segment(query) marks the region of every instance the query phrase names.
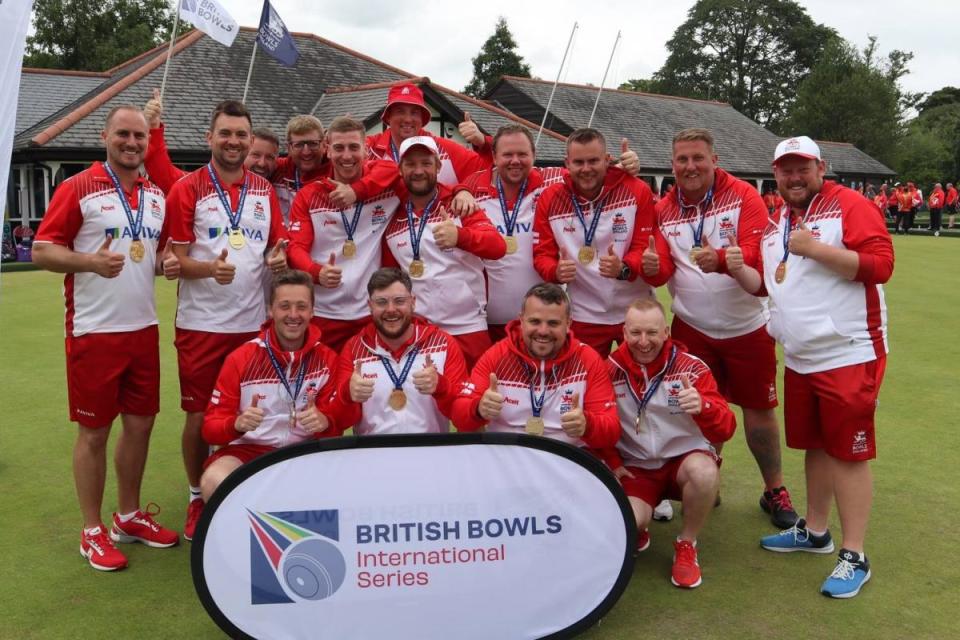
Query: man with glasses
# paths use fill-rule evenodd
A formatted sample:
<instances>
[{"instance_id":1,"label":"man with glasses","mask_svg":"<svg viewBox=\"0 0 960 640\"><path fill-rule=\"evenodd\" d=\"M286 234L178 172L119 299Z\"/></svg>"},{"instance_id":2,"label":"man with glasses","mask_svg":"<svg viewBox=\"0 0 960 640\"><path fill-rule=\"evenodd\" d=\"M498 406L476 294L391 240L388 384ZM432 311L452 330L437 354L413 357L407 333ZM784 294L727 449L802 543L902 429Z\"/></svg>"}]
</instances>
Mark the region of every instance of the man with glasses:
<instances>
[{"instance_id":1,"label":"man with glasses","mask_svg":"<svg viewBox=\"0 0 960 640\"><path fill-rule=\"evenodd\" d=\"M342 417L339 424L352 425L357 436L401 433L443 433L448 431L453 402L467 374L463 357L456 341L448 334L415 314L416 301L410 277L398 268L382 268L372 275L367 286L369 309L373 322L348 341L340 356L336 396L331 404L331 412Z\"/></svg>"},{"instance_id":2,"label":"man with glasses","mask_svg":"<svg viewBox=\"0 0 960 640\"><path fill-rule=\"evenodd\" d=\"M327 166L325 162L325 144L323 127L319 119L311 115L296 115L287 123L287 156L279 159L272 180L279 198L284 217L285 226L289 225L290 209L297 192L305 185L327 175Z\"/></svg>"}]
</instances>

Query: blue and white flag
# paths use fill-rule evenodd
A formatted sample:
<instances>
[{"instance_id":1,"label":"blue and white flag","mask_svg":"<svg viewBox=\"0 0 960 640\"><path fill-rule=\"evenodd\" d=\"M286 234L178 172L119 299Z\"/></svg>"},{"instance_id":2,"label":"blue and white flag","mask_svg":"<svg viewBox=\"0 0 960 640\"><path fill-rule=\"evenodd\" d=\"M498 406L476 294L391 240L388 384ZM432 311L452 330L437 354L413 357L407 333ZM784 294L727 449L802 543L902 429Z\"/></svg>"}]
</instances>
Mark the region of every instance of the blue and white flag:
<instances>
[{"instance_id":1,"label":"blue and white flag","mask_svg":"<svg viewBox=\"0 0 960 640\"><path fill-rule=\"evenodd\" d=\"M257 41L265 52L269 54L282 64L286 66L294 66L299 56L299 52L290 33L280 17L268 0L264 1L257 38Z\"/></svg>"},{"instance_id":2,"label":"blue and white flag","mask_svg":"<svg viewBox=\"0 0 960 640\"><path fill-rule=\"evenodd\" d=\"M238 23L232 17L216 0L181 0L179 13L180 17L222 44L228 47L232 45L239 31Z\"/></svg>"}]
</instances>

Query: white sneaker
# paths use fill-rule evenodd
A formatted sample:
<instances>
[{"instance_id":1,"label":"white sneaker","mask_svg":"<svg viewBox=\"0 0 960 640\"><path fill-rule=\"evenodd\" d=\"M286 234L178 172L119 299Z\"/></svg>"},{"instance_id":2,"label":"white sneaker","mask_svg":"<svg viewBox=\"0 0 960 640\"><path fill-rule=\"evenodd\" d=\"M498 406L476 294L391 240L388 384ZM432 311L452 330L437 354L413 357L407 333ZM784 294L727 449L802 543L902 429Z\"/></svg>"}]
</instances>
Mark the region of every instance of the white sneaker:
<instances>
[{"instance_id":1,"label":"white sneaker","mask_svg":"<svg viewBox=\"0 0 960 640\"><path fill-rule=\"evenodd\" d=\"M671 521L674 515L672 504L670 500L664 499L655 508L653 514L653 519L659 521Z\"/></svg>"}]
</instances>

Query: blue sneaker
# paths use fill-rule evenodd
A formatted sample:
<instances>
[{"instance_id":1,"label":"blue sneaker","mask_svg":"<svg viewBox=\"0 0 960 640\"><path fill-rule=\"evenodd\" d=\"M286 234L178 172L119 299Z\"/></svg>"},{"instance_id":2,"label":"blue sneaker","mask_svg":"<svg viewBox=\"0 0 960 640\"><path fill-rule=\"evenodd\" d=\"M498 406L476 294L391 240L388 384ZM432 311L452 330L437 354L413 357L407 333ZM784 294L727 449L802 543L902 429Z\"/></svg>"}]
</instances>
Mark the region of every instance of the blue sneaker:
<instances>
[{"instance_id":1,"label":"blue sneaker","mask_svg":"<svg viewBox=\"0 0 960 640\"><path fill-rule=\"evenodd\" d=\"M802 551L821 554L826 554L834 552L834 545L829 530L821 536L811 535L807 530L805 520L800 518L794 526L779 533L766 536L762 538L760 544L764 549L776 552L787 552Z\"/></svg>"},{"instance_id":2,"label":"blue sneaker","mask_svg":"<svg viewBox=\"0 0 960 640\"><path fill-rule=\"evenodd\" d=\"M832 598L851 598L857 595L865 583L870 580L871 574L869 563L865 555L841 548L837 565L831 575L826 579L821 588L821 593Z\"/></svg>"}]
</instances>

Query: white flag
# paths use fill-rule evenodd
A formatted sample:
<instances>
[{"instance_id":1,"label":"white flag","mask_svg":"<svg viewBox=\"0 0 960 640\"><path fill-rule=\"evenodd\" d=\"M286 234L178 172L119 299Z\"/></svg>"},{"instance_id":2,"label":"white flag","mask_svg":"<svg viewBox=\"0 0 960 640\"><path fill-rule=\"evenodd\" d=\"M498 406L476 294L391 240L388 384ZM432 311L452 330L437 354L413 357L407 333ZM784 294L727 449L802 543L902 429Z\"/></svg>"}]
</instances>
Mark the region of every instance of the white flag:
<instances>
[{"instance_id":1,"label":"white flag","mask_svg":"<svg viewBox=\"0 0 960 640\"><path fill-rule=\"evenodd\" d=\"M179 13L180 18L190 23L217 41L226 46L231 46L237 36L239 28L238 24L216 0L181 0Z\"/></svg>"}]
</instances>

